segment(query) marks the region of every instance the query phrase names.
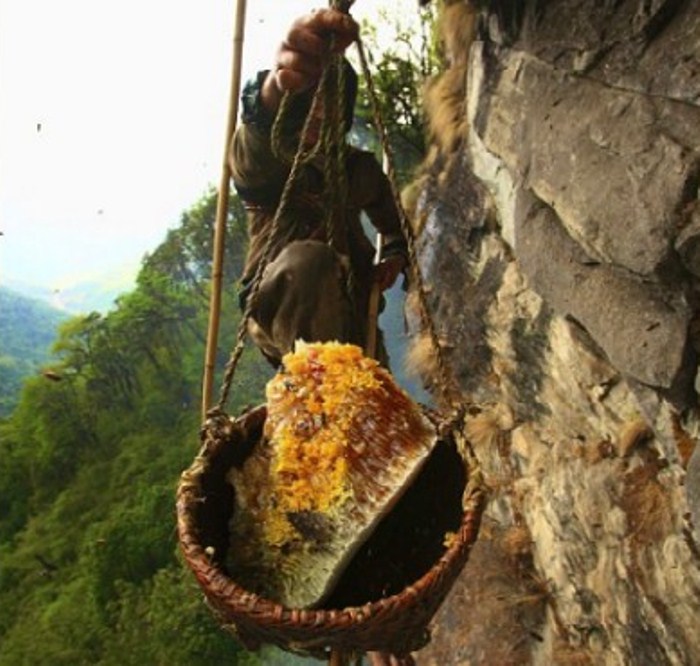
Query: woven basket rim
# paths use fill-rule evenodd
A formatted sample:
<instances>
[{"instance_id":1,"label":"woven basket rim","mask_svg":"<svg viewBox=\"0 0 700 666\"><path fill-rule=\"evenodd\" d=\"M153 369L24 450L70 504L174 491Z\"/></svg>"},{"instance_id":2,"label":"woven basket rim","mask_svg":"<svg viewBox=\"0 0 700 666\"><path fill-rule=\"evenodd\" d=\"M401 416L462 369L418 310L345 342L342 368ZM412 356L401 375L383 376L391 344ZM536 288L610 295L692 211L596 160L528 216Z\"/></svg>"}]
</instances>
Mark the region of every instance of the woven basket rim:
<instances>
[{"instance_id":1,"label":"woven basket rim","mask_svg":"<svg viewBox=\"0 0 700 666\"><path fill-rule=\"evenodd\" d=\"M210 452L206 440L191 466L182 473L176 495L177 527L181 550L188 565L192 570L210 602L214 602L220 616L225 615L227 622L251 624L270 630L279 628L281 634L302 630L336 633L351 629L358 631L377 618L398 612L403 613L428 606L434 606L432 616L466 562L469 552L477 537L485 500L480 475L474 468L474 461L469 462L462 456L468 471L467 485L463 497L461 522L455 537L440 557L424 574L397 593L356 606L334 609L307 609L291 608L250 591L232 579L207 553L205 545L199 543L198 528L193 513L195 508L202 500L201 481ZM325 637L319 641L319 646L326 646L334 642ZM440 590L439 598L427 600L429 594ZM258 411L262 407L256 407L245 415Z\"/></svg>"}]
</instances>

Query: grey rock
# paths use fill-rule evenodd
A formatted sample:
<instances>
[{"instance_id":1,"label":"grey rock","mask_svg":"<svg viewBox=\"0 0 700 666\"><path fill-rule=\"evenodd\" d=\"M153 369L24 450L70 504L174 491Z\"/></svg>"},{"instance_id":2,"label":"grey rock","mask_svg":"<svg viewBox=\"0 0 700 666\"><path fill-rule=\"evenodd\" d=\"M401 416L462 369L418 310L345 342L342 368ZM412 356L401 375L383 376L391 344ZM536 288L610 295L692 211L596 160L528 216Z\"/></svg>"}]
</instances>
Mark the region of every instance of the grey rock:
<instances>
[{"instance_id":1,"label":"grey rock","mask_svg":"<svg viewBox=\"0 0 700 666\"><path fill-rule=\"evenodd\" d=\"M681 0L621 0L606 8L592 7L590 3L573 0L551 0L546 3L525 3L527 7L520 38L514 46L563 69L584 73L609 85L695 104L700 103L700 6L697 2L685 2Z\"/></svg>"},{"instance_id":2,"label":"grey rock","mask_svg":"<svg viewBox=\"0 0 700 666\"><path fill-rule=\"evenodd\" d=\"M501 663L700 664L700 529L700 453L690 454L700 431L697 331L700 305L700 223L697 216L700 175L700 2L685 0L494 0L480 4L479 39L470 47L466 106L469 131L462 145L466 157L445 160L454 170L433 171L423 204L428 214L421 250L435 318L450 346L450 366L458 373L466 401L483 411L470 411L469 436L492 494L479 541L486 553L495 553L500 531L507 535L504 559L473 557L440 611L433 643L420 654L421 663ZM509 595L507 608L522 610L513 629L498 608L489 613L483 602L503 600L497 582L515 573L533 577L548 606L546 615ZM518 638L519 653L501 657L504 627L515 637L524 628L537 639ZM464 602L472 586L481 593L478 612ZM466 61L461 53L448 55L449 62Z\"/></svg>"},{"instance_id":3,"label":"grey rock","mask_svg":"<svg viewBox=\"0 0 700 666\"><path fill-rule=\"evenodd\" d=\"M659 285L643 282L612 267L591 261L582 250L566 233L554 212L543 205L517 230L516 241L519 263L531 286L560 313L570 315L582 324L604 351L610 360L621 372L650 385L669 388L680 369L684 354L690 312L685 303Z\"/></svg>"},{"instance_id":4,"label":"grey rock","mask_svg":"<svg viewBox=\"0 0 700 666\"><path fill-rule=\"evenodd\" d=\"M486 338L485 314L502 278L505 262L499 249L491 253L484 251L483 240L495 236L489 228L485 208L486 191L483 185L467 171L463 161L459 161L443 172L440 181L427 178L426 196L419 204L419 216L425 220L420 240L417 245L421 272L427 279L429 288L428 299L432 317L438 324L438 335L444 340L451 374L464 390L475 391L483 384L483 375L488 371L490 354Z\"/></svg>"},{"instance_id":5,"label":"grey rock","mask_svg":"<svg viewBox=\"0 0 700 666\"><path fill-rule=\"evenodd\" d=\"M592 258L618 265L643 275L653 274L669 258L678 225L678 211L689 201L689 185L697 180L700 139L700 110L610 88L595 82L570 75L523 54L510 54L494 91L482 137L487 148L503 160L516 178L531 188L538 198L554 208L569 232ZM666 129L676 115L680 121L671 131Z\"/></svg>"}]
</instances>

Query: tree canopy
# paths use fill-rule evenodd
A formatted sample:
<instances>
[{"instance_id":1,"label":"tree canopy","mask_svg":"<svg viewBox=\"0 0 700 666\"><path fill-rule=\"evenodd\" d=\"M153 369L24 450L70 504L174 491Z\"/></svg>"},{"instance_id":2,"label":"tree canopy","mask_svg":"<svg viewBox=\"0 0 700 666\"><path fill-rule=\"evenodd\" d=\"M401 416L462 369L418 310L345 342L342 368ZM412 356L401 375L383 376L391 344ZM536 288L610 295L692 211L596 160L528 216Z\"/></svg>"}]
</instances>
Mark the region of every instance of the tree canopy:
<instances>
[{"instance_id":1,"label":"tree canopy","mask_svg":"<svg viewBox=\"0 0 700 666\"><path fill-rule=\"evenodd\" d=\"M410 18L383 10L380 15L380 21L373 23L365 21L361 27L361 32L380 114L396 162L395 166L402 184L410 178L414 169L424 157L426 148L425 120L421 94L424 83L437 72L441 64L441 58L434 35L434 28L436 17L433 5L426 5ZM367 81L361 76L356 117L355 137L357 141L374 147L381 158L381 147L378 142L378 134ZM391 34L392 38L380 35L380 31ZM356 62L355 67L361 72L361 66Z\"/></svg>"},{"instance_id":2,"label":"tree canopy","mask_svg":"<svg viewBox=\"0 0 700 666\"><path fill-rule=\"evenodd\" d=\"M11 415L0 424L0 655L2 663L91 664L180 664L259 663L259 658L242 653L235 642L220 630L202 600L193 577L180 560L176 541L173 500L180 473L190 464L199 444L201 374L208 310L216 193L208 192L182 215L179 225L169 231L163 242L144 259L133 290L121 296L108 314L95 312L60 322L48 372L26 378ZM409 169L423 149L417 88L420 77L426 74L410 57L386 51L375 65L378 92L386 107L382 110L405 169ZM239 322L237 286L247 241L242 208L235 195L230 201L224 271L223 313L217 366L220 377ZM271 369L256 350L247 350L239 366L228 409L232 413L260 400ZM361 94L360 113L368 109L366 97Z\"/></svg>"},{"instance_id":3,"label":"tree canopy","mask_svg":"<svg viewBox=\"0 0 700 666\"><path fill-rule=\"evenodd\" d=\"M178 557L174 526L173 497L179 474L190 463L198 447L200 373L208 300L209 251L216 196L210 192L184 214L180 224L143 263L135 289L119 299L114 310L105 315L95 313L71 319L60 325L51 367L58 381L39 375L26 382L13 416L0 425L0 598L0 647L4 663L99 664L149 663L208 664L241 659L236 644L217 628ZM236 281L246 240L240 208L234 200L228 226L229 257L225 269L227 320L223 321L221 362L225 361L237 321ZM240 387L230 406L234 413L243 404L261 399L263 381L271 371L257 355L250 353L242 363Z\"/></svg>"},{"instance_id":4,"label":"tree canopy","mask_svg":"<svg viewBox=\"0 0 700 666\"><path fill-rule=\"evenodd\" d=\"M27 298L4 287L0 287L0 351L0 417L9 415L16 406L21 386L24 378L37 372L48 359L50 346L56 334L56 326L69 316L65 313L51 307L40 301Z\"/></svg>"}]
</instances>

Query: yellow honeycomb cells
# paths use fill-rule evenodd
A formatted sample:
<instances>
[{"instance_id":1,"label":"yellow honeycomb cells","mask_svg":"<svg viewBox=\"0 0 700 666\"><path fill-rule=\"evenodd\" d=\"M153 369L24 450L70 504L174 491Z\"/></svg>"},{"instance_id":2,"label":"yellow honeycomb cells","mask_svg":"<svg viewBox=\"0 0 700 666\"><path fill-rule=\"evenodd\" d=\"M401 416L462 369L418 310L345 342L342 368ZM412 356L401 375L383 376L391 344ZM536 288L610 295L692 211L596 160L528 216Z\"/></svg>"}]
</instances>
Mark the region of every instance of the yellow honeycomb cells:
<instances>
[{"instance_id":1,"label":"yellow honeycomb cells","mask_svg":"<svg viewBox=\"0 0 700 666\"><path fill-rule=\"evenodd\" d=\"M340 343L302 344L283 358L283 370L267 385L268 417L266 423L266 435L274 444L272 475L276 508L279 513L306 511L330 513L352 495L348 476L349 438L358 414L367 400L367 392L383 390L377 361L364 357L359 347ZM273 542L279 542L281 524L269 530L268 538Z\"/></svg>"}]
</instances>

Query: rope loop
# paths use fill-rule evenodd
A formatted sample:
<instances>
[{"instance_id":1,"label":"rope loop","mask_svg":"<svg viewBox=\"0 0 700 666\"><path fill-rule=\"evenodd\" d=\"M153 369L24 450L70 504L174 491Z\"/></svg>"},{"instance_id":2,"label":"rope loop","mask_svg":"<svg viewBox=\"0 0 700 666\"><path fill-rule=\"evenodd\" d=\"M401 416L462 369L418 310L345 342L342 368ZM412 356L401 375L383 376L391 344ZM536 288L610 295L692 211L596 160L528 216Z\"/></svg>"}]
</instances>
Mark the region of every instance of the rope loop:
<instances>
[{"instance_id":1,"label":"rope loop","mask_svg":"<svg viewBox=\"0 0 700 666\"><path fill-rule=\"evenodd\" d=\"M251 288L239 326L233 350L226 365L218 402L214 408L222 410L228 399L233 378L244 349L248 326L259 291L264 271L270 260L274 241L278 236L281 225L282 214L287 208L291 199L293 186L304 163L304 140L308 136L312 120L319 101L319 89L312 99L311 107L303 126L298 147L295 155L267 236L260 260L253 278Z\"/></svg>"},{"instance_id":2,"label":"rope loop","mask_svg":"<svg viewBox=\"0 0 700 666\"><path fill-rule=\"evenodd\" d=\"M294 184L302 167L322 155L325 185L327 238L330 245L343 254L346 249L347 237L346 215L348 194L347 174L345 168L348 147L345 138L346 131L344 114L345 68L343 54L332 54L333 35L328 43L328 58L310 105L282 194L267 236L261 258L258 264L240 324L234 348L226 365L219 400L214 410L222 410L227 400L237 365L243 352L247 330L264 271L271 258L271 251L279 231L282 214L289 205ZM438 372L438 386L443 402L456 413L461 413L460 391L446 361L444 352L428 303L427 292L418 261L416 241L398 189L393 153L382 116L362 40L358 34L356 46L372 109L374 123L379 136L387 167L386 171L404 237L407 243L410 275L418 294L422 327L428 334L435 352ZM283 126L292 102L292 95L285 92L270 134L273 150L281 159L290 160L284 148ZM348 13L354 0L329 0L329 7ZM320 119L319 140L310 142L312 127ZM350 270L348 280L348 290L352 294L353 276Z\"/></svg>"},{"instance_id":3,"label":"rope loop","mask_svg":"<svg viewBox=\"0 0 700 666\"><path fill-rule=\"evenodd\" d=\"M228 399L233 379L244 348L248 327L259 291L264 271L270 261L273 247L281 226L280 221L292 198L293 188L302 167L322 154L324 159L325 195L327 199L325 209L327 213L325 222L329 244L342 254L347 249L347 227L345 217L347 206L347 179L345 165L347 150L345 139L345 123L342 115L345 83L343 58L341 54L331 54L332 36L329 45L329 55L301 131L296 151L291 161L291 166L263 248L262 254L252 281L251 290L240 322L234 347L225 368L218 402L214 409L222 410ZM290 111L292 100L292 94L287 92L283 97L271 131L271 141L273 149L280 159L288 160L283 133L285 118ZM312 142L312 131L319 130L319 139ZM352 271L349 271L349 284L352 285ZM321 118L320 129L315 126Z\"/></svg>"},{"instance_id":4,"label":"rope loop","mask_svg":"<svg viewBox=\"0 0 700 666\"><path fill-rule=\"evenodd\" d=\"M462 402L457 384L447 364L441 342L428 303L427 292L418 261L416 243L412 228L402 202L397 183L397 178L392 149L381 113L377 96L362 40L358 37L356 44L363 75L367 85L367 91L370 99L375 127L378 133L385 158L387 175L400 221L403 234L407 244L408 252L410 275L416 287L419 300L421 322L423 329L427 331L435 352L438 371L438 385L443 401L454 409L459 410Z\"/></svg>"}]
</instances>

